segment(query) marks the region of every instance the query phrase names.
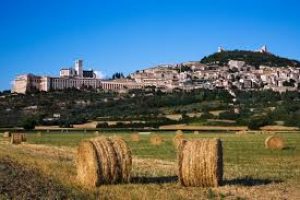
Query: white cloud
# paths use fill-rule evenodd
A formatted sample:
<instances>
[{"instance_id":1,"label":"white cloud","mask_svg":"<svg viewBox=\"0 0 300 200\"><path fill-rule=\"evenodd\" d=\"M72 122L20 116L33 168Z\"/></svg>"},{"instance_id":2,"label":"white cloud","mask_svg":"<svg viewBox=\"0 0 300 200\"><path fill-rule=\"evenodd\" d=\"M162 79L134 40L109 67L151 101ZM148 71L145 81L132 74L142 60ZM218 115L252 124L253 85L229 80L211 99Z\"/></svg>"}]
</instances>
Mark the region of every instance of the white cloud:
<instances>
[{"instance_id":1,"label":"white cloud","mask_svg":"<svg viewBox=\"0 0 300 200\"><path fill-rule=\"evenodd\" d=\"M102 79L104 79L106 76L106 74L101 71L94 71L94 73L95 73L97 78Z\"/></svg>"}]
</instances>

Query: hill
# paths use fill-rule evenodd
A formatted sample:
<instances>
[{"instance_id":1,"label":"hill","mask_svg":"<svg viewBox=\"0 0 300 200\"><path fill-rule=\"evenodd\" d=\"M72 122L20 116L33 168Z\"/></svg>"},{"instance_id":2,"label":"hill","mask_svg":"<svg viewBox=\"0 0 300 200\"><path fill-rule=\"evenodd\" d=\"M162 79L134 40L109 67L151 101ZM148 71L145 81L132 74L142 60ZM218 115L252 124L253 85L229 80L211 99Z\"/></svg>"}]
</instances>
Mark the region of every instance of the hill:
<instances>
[{"instance_id":1,"label":"hill","mask_svg":"<svg viewBox=\"0 0 300 200\"><path fill-rule=\"evenodd\" d=\"M298 60L294 60L277 56L269 53L263 53L251 51L239 50L235 50L231 51L225 51L213 54L203 58L200 62L204 64L213 63L218 63L219 65L223 65L227 64L229 60L236 60L245 61L247 64L252 65L258 67L261 65L269 66L274 67L284 67L288 66L295 67L300 67L300 63Z\"/></svg>"},{"instance_id":2,"label":"hill","mask_svg":"<svg viewBox=\"0 0 300 200\"><path fill-rule=\"evenodd\" d=\"M6 95L0 96L0 128L13 127L24 127L32 122L37 125L57 125L61 127L72 127L73 124L82 124L91 120L99 122L99 128L107 128L109 122L114 121L120 122L112 126L109 125L110 128L127 128L158 127L162 125L178 124L205 125L239 125L243 126L251 124L257 125L272 125L279 121L285 125L300 127L300 93L294 92L279 93L271 91L236 91L235 102L232 96L226 90L207 90L201 89L188 92L177 92L166 94L157 91L136 91L132 93L125 94L88 92L72 90L22 95ZM170 118L171 115L180 115L181 120ZM230 123L226 122L230 119Z\"/></svg>"}]
</instances>

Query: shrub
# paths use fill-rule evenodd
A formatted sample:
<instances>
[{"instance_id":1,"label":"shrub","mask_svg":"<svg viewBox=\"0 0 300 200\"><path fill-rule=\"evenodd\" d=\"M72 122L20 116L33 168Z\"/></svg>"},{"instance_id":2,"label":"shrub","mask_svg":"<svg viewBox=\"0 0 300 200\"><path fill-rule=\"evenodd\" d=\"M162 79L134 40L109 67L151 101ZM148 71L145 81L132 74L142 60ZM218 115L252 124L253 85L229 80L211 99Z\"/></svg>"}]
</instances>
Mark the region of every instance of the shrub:
<instances>
[{"instance_id":1,"label":"shrub","mask_svg":"<svg viewBox=\"0 0 300 200\"><path fill-rule=\"evenodd\" d=\"M254 130L259 130L261 126L262 127L267 125L271 125L272 124L272 120L267 116L262 116L264 117L258 117L250 119L248 126L249 129Z\"/></svg>"},{"instance_id":2,"label":"shrub","mask_svg":"<svg viewBox=\"0 0 300 200\"><path fill-rule=\"evenodd\" d=\"M25 130L33 130L34 129L36 125L36 121L34 119L30 118L27 118L23 121L22 126Z\"/></svg>"},{"instance_id":3,"label":"shrub","mask_svg":"<svg viewBox=\"0 0 300 200\"><path fill-rule=\"evenodd\" d=\"M96 128L109 128L109 126L107 122L100 122L102 123L97 123Z\"/></svg>"},{"instance_id":4,"label":"shrub","mask_svg":"<svg viewBox=\"0 0 300 200\"><path fill-rule=\"evenodd\" d=\"M234 120L238 119L240 115L235 113L232 111L225 111L227 112L223 112L219 114L219 119Z\"/></svg>"}]
</instances>

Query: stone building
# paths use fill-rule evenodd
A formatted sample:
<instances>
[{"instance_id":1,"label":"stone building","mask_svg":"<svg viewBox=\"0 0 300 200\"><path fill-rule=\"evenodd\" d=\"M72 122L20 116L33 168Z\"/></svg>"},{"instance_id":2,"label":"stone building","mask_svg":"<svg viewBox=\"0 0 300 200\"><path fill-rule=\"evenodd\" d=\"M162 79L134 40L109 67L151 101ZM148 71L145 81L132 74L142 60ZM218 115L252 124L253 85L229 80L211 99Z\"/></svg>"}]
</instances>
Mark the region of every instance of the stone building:
<instances>
[{"instance_id":1,"label":"stone building","mask_svg":"<svg viewBox=\"0 0 300 200\"><path fill-rule=\"evenodd\" d=\"M26 74L20 75L16 77L13 83L12 89L12 93L24 93L38 91L43 91L47 92L53 90L62 90L70 88L82 89L87 88L98 89L111 90L115 91L127 89L138 89L143 87L142 84L139 84L133 81L115 80L109 81L108 79L107 81L99 79L97 77L93 70L83 70L83 60L76 60L74 68L61 68L59 77L41 76L30 74Z\"/></svg>"}]
</instances>

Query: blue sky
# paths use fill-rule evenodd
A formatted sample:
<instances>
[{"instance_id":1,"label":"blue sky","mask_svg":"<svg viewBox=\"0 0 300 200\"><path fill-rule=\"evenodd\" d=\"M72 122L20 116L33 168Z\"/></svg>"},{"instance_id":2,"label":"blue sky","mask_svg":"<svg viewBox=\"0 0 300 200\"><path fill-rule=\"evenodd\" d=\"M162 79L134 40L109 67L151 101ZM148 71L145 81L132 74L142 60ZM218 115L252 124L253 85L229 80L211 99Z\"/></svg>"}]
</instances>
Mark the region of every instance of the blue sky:
<instances>
[{"instance_id":1,"label":"blue sky","mask_svg":"<svg viewBox=\"0 0 300 200\"><path fill-rule=\"evenodd\" d=\"M129 0L125 1L107 0L90 1L70 0L0 0L0 90L9 89L10 83L16 75L30 72L36 74L58 76L60 67L73 65L73 61L78 58L84 59L86 68L92 68L107 75L117 72L129 73L138 69L162 63L175 63L194 60L199 60L204 56L215 52L218 46L222 46L228 49L257 49L265 43L273 53L283 56L300 60L300 22L299 2L295 0L214 0L200 0L196 1L190 0L179 1L175 0Z\"/></svg>"}]
</instances>

